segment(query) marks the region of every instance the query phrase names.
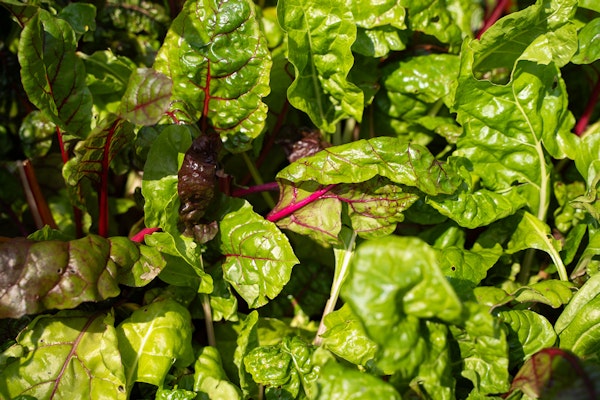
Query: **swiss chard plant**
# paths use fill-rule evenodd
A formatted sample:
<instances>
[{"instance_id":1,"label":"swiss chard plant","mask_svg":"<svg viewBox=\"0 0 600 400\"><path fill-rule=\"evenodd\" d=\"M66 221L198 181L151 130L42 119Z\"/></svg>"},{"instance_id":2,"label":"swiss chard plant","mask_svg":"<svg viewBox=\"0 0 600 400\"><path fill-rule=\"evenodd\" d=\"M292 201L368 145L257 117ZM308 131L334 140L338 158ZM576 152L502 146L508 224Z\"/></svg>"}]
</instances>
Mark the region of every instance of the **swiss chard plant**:
<instances>
[{"instance_id":1,"label":"swiss chard plant","mask_svg":"<svg viewBox=\"0 0 600 400\"><path fill-rule=\"evenodd\" d=\"M107 0L91 2L2 0L0 55L0 399L532 399L596 399L600 397L600 4L594 0L381 0L186 0Z\"/></svg>"}]
</instances>

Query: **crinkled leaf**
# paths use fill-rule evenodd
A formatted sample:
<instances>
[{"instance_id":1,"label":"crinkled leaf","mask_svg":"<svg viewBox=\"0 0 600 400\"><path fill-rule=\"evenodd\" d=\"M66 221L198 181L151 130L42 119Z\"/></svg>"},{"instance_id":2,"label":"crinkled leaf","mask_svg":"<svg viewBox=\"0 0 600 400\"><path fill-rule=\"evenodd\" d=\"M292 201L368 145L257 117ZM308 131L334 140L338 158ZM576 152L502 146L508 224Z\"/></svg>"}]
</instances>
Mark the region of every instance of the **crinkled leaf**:
<instances>
[{"instance_id":1,"label":"crinkled leaf","mask_svg":"<svg viewBox=\"0 0 600 400\"><path fill-rule=\"evenodd\" d=\"M385 56L392 50L396 51L403 50L406 46L406 39L402 37L400 31L406 29L406 9L396 0L388 0L376 3L362 0L360 1L352 1L351 6L355 22L358 28L356 40L352 46L352 50L363 55L373 57L381 57Z\"/></svg>"},{"instance_id":2,"label":"crinkled leaf","mask_svg":"<svg viewBox=\"0 0 600 400\"><path fill-rule=\"evenodd\" d=\"M265 394L267 398L276 398L293 399L305 396L309 398L313 397L311 388L312 384L318 377L320 368L312 364L312 355L314 348L303 340L296 336L286 336L280 344L271 346L261 346L254 349L245 357L244 362L246 369L252 376L254 381L265 386Z\"/></svg>"},{"instance_id":3,"label":"crinkled leaf","mask_svg":"<svg viewBox=\"0 0 600 400\"><path fill-rule=\"evenodd\" d=\"M419 239L413 238L392 236L365 242L358 247L352 261L350 270L342 290L343 299L350 305L364 327L367 334L379 347L376 359L377 365L385 372L392 372L401 368L404 372L414 370L426 358L427 344L422 335L422 327L420 319L434 317L450 322L460 320L462 305L456 294L443 275L439 267L435 251Z\"/></svg>"},{"instance_id":4,"label":"crinkled leaf","mask_svg":"<svg viewBox=\"0 0 600 400\"><path fill-rule=\"evenodd\" d=\"M258 392L258 387L245 367L244 360L253 349L259 346L257 332L258 316L258 312L252 311L234 327L236 333L235 344L232 357L232 366L235 370L237 379L243 392L244 398L256 397ZM224 354L222 350L220 354ZM229 374L230 378L233 375Z\"/></svg>"},{"instance_id":5,"label":"crinkled leaf","mask_svg":"<svg viewBox=\"0 0 600 400\"><path fill-rule=\"evenodd\" d=\"M518 224L507 246L507 252L510 254L523 250L531 248L544 251L551 257L557 268L561 279L568 281L564 264L559 253L561 246L560 242L553 237L550 232L550 227L528 212L522 212L519 216Z\"/></svg>"},{"instance_id":6,"label":"crinkled leaf","mask_svg":"<svg viewBox=\"0 0 600 400\"><path fill-rule=\"evenodd\" d=\"M494 191L503 190L516 183L521 183L519 190L526 199L531 210L542 219L546 217L551 191L550 173L551 167L546 152L557 158L563 158L569 153L573 156L575 136L569 131L573 125L573 118L567 108L567 95L565 85L555 64L542 66L524 60L517 64L510 83L506 85L497 85L485 80L477 80L472 76L473 55L468 46L463 48L463 64L455 99L458 120L466 132L458 141L456 154L468 158L473 164L473 172L480 176L484 186Z\"/></svg>"},{"instance_id":7,"label":"crinkled leaf","mask_svg":"<svg viewBox=\"0 0 600 400\"><path fill-rule=\"evenodd\" d=\"M522 10L511 13L498 21L484 33L479 41L469 42L468 46L476 52L476 59L473 69L477 76L496 69L504 69L510 72L517 60L527 60L546 65L553 63L560 67L568 63L577 49L577 34L573 18L577 5L577 0L538 0L535 4Z\"/></svg>"},{"instance_id":8,"label":"crinkled leaf","mask_svg":"<svg viewBox=\"0 0 600 400\"><path fill-rule=\"evenodd\" d=\"M166 262L162 255L156 248L143 245L137 245L128 238L124 237L114 237L109 239L110 241L111 260L122 267L119 269L118 278L120 284L135 287L141 287L151 282L162 270L165 266Z\"/></svg>"},{"instance_id":9,"label":"crinkled leaf","mask_svg":"<svg viewBox=\"0 0 600 400\"><path fill-rule=\"evenodd\" d=\"M509 363L507 338L499 319L491 315L488 307L474 303L468 302L465 304L468 316L463 328L451 327L452 334L457 342L463 364L461 375L471 381L478 392L485 394L506 392L509 387L509 376L508 367Z\"/></svg>"},{"instance_id":10,"label":"crinkled leaf","mask_svg":"<svg viewBox=\"0 0 600 400\"><path fill-rule=\"evenodd\" d=\"M204 273L200 246L190 237L183 236L179 229L179 213L180 201L177 190L178 180L178 172L185 153L189 149L195 132L193 127L186 125L173 125L165 128L154 141L147 157L142 184L142 193L145 199L144 208L146 226L160 227L165 232L158 232L146 238L146 243L153 246L158 246L160 251L176 256L182 257L196 272L201 279L200 291L207 293L212 292L212 280L209 275Z\"/></svg>"},{"instance_id":11,"label":"crinkled leaf","mask_svg":"<svg viewBox=\"0 0 600 400\"><path fill-rule=\"evenodd\" d=\"M151 125L155 124L159 121L170 104L170 100L173 83L169 78L161 73L149 68L138 68L131 76L122 100L119 113L121 117L137 125Z\"/></svg>"},{"instance_id":12,"label":"crinkled leaf","mask_svg":"<svg viewBox=\"0 0 600 400\"><path fill-rule=\"evenodd\" d=\"M346 203L353 227L362 237L375 237L391 233L397 223L403 220L403 212L420 197L413 187L428 194L453 193L460 184L461 180L454 165L438 162L426 148L389 137L378 137L368 140L361 140L325 149L315 155L298 160L279 172L277 176L281 189L279 202L267 218L278 222L280 226L308 235L325 245L336 243L341 224L339 217L342 203ZM315 183L332 186L323 187ZM410 186L405 189L401 185Z\"/></svg>"},{"instance_id":13,"label":"crinkled leaf","mask_svg":"<svg viewBox=\"0 0 600 400\"><path fill-rule=\"evenodd\" d=\"M286 32L288 43L287 56L295 71L295 78L288 90L288 99L294 107L307 113L315 125L326 132L335 132L335 124L344 118L351 117L361 121L364 105L363 92L346 78L353 64L353 58L351 47L356 37L356 27L352 13L342 0L333 0L326 2L315 0L285 0L278 2L277 10L280 25Z\"/></svg>"},{"instance_id":14,"label":"crinkled leaf","mask_svg":"<svg viewBox=\"0 0 600 400\"><path fill-rule=\"evenodd\" d=\"M40 9L37 14L28 21L23 30L20 38L18 55L21 66L21 77L24 88L30 100L33 104L52 118L56 125L66 132L72 135L83 137L88 133L91 127L92 109L92 96L85 82L86 77L85 68L82 62L76 54L77 46L77 40L74 30L68 22L52 15L48 12Z\"/></svg>"},{"instance_id":15,"label":"crinkled leaf","mask_svg":"<svg viewBox=\"0 0 600 400\"><path fill-rule=\"evenodd\" d=\"M451 84L458 78L460 58L456 55L444 54L431 54L422 56L409 58L387 65L383 70L383 78L381 82L386 91L390 104L389 108L385 110L390 116L410 120L426 115L434 108L434 103L441 99L446 105L450 105Z\"/></svg>"},{"instance_id":16,"label":"crinkled leaf","mask_svg":"<svg viewBox=\"0 0 600 400\"><path fill-rule=\"evenodd\" d=\"M323 338L322 345L336 355L354 364L365 366L367 362L374 358L377 350L377 346L366 334L359 318L353 312L349 306L346 304L339 309L327 315L323 320L327 330L320 336Z\"/></svg>"},{"instance_id":17,"label":"crinkled leaf","mask_svg":"<svg viewBox=\"0 0 600 400\"><path fill-rule=\"evenodd\" d=\"M298 261L287 238L277 227L274 223L266 220L254 212L250 204L240 199L229 198L225 200L220 211L223 217L219 222L218 245L221 253L225 258L222 265L224 277L244 299L251 308L260 307L277 296L285 284L289 281L292 268Z\"/></svg>"},{"instance_id":18,"label":"crinkled leaf","mask_svg":"<svg viewBox=\"0 0 600 400\"><path fill-rule=\"evenodd\" d=\"M85 140L78 142L75 150L76 156L69 161L63 170L63 174L76 204L86 209L94 209L88 198L89 186L85 186L88 180L96 184L107 181L110 164L117 156L133 139L133 126L127 121L111 116L108 120L104 121L95 128Z\"/></svg>"},{"instance_id":19,"label":"crinkled leaf","mask_svg":"<svg viewBox=\"0 0 600 400\"><path fill-rule=\"evenodd\" d=\"M315 399L321 400L340 399L348 400L371 399L377 399L400 400L401 396L393 387L378 377L346 367L334 361L329 361L321 369L319 378L317 381L317 391Z\"/></svg>"},{"instance_id":20,"label":"crinkled leaf","mask_svg":"<svg viewBox=\"0 0 600 400\"><path fill-rule=\"evenodd\" d=\"M190 365L194 359L191 341L192 333L191 317L188 310L177 302L170 299L154 302L137 310L117 327L117 334L127 383L129 388L136 382L143 382L161 386L168 372L173 365L183 367Z\"/></svg>"},{"instance_id":21,"label":"crinkled leaf","mask_svg":"<svg viewBox=\"0 0 600 400\"><path fill-rule=\"evenodd\" d=\"M572 297L575 286L570 282L555 280L546 280L531 285L522 287L512 294L513 300L522 303L533 302L546 304L554 308L557 308L563 305L568 304Z\"/></svg>"},{"instance_id":22,"label":"crinkled leaf","mask_svg":"<svg viewBox=\"0 0 600 400\"><path fill-rule=\"evenodd\" d=\"M208 346L202 348L198 357L194 365L194 390L203 394L208 398L214 400L240 400L243 398L240 389L230 382L223 368L220 354L216 348Z\"/></svg>"},{"instance_id":23,"label":"crinkled leaf","mask_svg":"<svg viewBox=\"0 0 600 400\"><path fill-rule=\"evenodd\" d=\"M185 102L192 122L203 116L203 131L210 125L221 135L229 151L247 151L250 141L261 133L268 109L261 99L270 92L268 83L271 60L266 40L257 20L254 3L249 0L231 0L219 2L212 0L188 0L172 24L155 61L154 68L173 79L173 98Z\"/></svg>"},{"instance_id":24,"label":"crinkled leaf","mask_svg":"<svg viewBox=\"0 0 600 400\"><path fill-rule=\"evenodd\" d=\"M230 285L223 279L223 270L219 268L215 268L210 271L210 274L213 280L213 290L210 294L209 299L213 321L219 321L223 319L230 321L237 321L238 317L237 313L238 309L238 297L234 294Z\"/></svg>"},{"instance_id":25,"label":"crinkled leaf","mask_svg":"<svg viewBox=\"0 0 600 400\"><path fill-rule=\"evenodd\" d=\"M120 294L118 283L142 285L150 281L161 268L160 256L150 249L141 250L133 243L120 238L115 238L115 247L110 239L105 239L95 235L91 235L84 238L66 242L54 240L39 242L23 239L14 239L0 245L0 264L4 270L0 277L0 315L4 318L16 318L26 314L33 314L48 309L60 309L73 308L85 301L100 301Z\"/></svg>"},{"instance_id":26,"label":"crinkled leaf","mask_svg":"<svg viewBox=\"0 0 600 400\"><path fill-rule=\"evenodd\" d=\"M456 173L453 165L440 162L423 146L408 144L393 137L378 137L368 140L360 140L338 146L327 148L316 154L293 163L278 173L277 179L293 182L300 182L313 180L323 185L343 183L355 183L364 182L378 175L388 178L392 182L414 187L427 194L433 195L440 194L450 194L454 192L460 183L460 179Z\"/></svg>"},{"instance_id":27,"label":"crinkled leaf","mask_svg":"<svg viewBox=\"0 0 600 400\"><path fill-rule=\"evenodd\" d=\"M448 327L444 324L438 323L431 321L426 321L426 330L424 331L427 336L429 343L429 352L424 362L420 365L416 375L411 381L411 387L417 387L432 398L437 399L449 400L456 399L455 391L456 381L452 373L451 357L448 337L449 333Z\"/></svg>"},{"instance_id":28,"label":"crinkled leaf","mask_svg":"<svg viewBox=\"0 0 600 400\"><path fill-rule=\"evenodd\" d=\"M435 37L442 42L455 46L461 43L464 34L454 20L455 15L451 11L450 1L444 0L405 0L400 3L406 7L409 18L409 28L414 31L420 31ZM474 6L471 3L470 8ZM458 7L453 8L458 10Z\"/></svg>"},{"instance_id":29,"label":"crinkled leaf","mask_svg":"<svg viewBox=\"0 0 600 400\"><path fill-rule=\"evenodd\" d=\"M481 189L471 193L464 192L450 196L433 197L427 199L427 203L439 212L455 221L461 226L471 229L488 225L495 221L506 217L513 214L526 205L526 200L521 196L516 188L510 188L509 190L499 193L485 189Z\"/></svg>"},{"instance_id":30,"label":"crinkled leaf","mask_svg":"<svg viewBox=\"0 0 600 400\"><path fill-rule=\"evenodd\" d=\"M26 352L6 365L0 373L0 397L7 399L15 399L19 395L37 398L72 399L73 397L127 399L126 382L114 324L114 315L99 313L91 314L79 311L62 311L55 315L43 315L36 318L17 337L18 346L22 346Z\"/></svg>"},{"instance_id":31,"label":"crinkled leaf","mask_svg":"<svg viewBox=\"0 0 600 400\"><path fill-rule=\"evenodd\" d=\"M550 322L542 315L529 310L508 310L506 311L500 311L498 315L508 328L507 338L509 349L510 369L520 364L542 349L553 346L556 342L557 336Z\"/></svg>"},{"instance_id":32,"label":"crinkled leaf","mask_svg":"<svg viewBox=\"0 0 600 400\"><path fill-rule=\"evenodd\" d=\"M183 389L158 389L155 396L155 400L192 400L196 399L197 393L195 392Z\"/></svg>"}]
</instances>

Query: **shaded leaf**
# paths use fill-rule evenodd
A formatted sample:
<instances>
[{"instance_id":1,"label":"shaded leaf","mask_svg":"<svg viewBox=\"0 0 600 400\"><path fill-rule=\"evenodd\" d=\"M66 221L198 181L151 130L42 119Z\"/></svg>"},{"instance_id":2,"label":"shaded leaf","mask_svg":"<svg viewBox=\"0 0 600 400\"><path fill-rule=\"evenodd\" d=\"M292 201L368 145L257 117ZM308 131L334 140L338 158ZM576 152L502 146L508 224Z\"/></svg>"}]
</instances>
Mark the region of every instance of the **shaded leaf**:
<instances>
[{"instance_id":1,"label":"shaded leaf","mask_svg":"<svg viewBox=\"0 0 600 400\"><path fill-rule=\"evenodd\" d=\"M511 392L517 390L532 398L540 398L552 400L565 399L595 399L599 390L597 377L600 371L597 366L585 365L582 361L572 354L563 350L554 348L548 348L537 353L525 363L514 378L511 388Z\"/></svg>"},{"instance_id":2,"label":"shaded leaf","mask_svg":"<svg viewBox=\"0 0 600 400\"><path fill-rule=\"evenodd\" d=\"M129 388L136 382L143 382L161 386L168 372L173 365L182 367L186 367L193 362L193 353L191 341L192 331L191 317L187 309L174 300L166 299L161 301L154 302L137 310L117 327L117 333L127 384Z\"/></svg>"},{"instance_id":3,"label":"shaded leaf","mask_svg":"<svg viewBox=\"0 0 600 400\"><path fill-rule=\"evenodd\" d=\"M315 125L326 132L334 132L335 124L344 118L351 117L361 121L364 105L363 92L346 78L353 64L353 58L351 47L356 37L356 27L352 13L342 0L323 2L315 0L286 0L279 2L277 7L279 22L287 36L288 46L287 56L295 71L295 79L288 89L288 99L294 107L307 113Z\"/></svg>"},{"instance_id":4,"label":"shaded leaf","mask_svg":"<svg viewBox=\"0 0 600 400\"><path fill-rule=\"evenodd\" d=\"M203 347L194 365L194 390L201 393L211 400L240 400L243 398L240 389L230 382L223 368L220 354L216 348L207 346Z\"/></svg>"},{"instance_id":5,"label":"shaded leaf","mask_svg":"<svg viewBox=\"0 0 600 400\"><path fill-rule=\"evenodd\" d=\"M507 246L507 252L510 254L523 250L531 248L544 251L551 257L558 270L561 280L568 281L568 277L566 273L565 267L560 255L561 245L559 241L553 238L550 232L550 228L544 223L534 216L527 212L522 212L519 216L519 222Z\"/></svg>"},{"instance_id":6,"label":"shaded leaf","mask_svg":"<svg viewBox=\"0 0 600 400\"><path fill-rule=\"evenodd\" d=\"M0 398L13 399L20 395L38 398L72 399L74 394L88 398L127 399L126 382L112 314L97 313L92 315L79 311L62 311L55 315L43 315L36 318L18 335L17 344L26 350L24 354L8 363L0 373Z\"/></svg>"},{"instance_id":7,"label":"shaded leaf","mask_svg":"<svg viewBox=\"0 0 600 400\"><path fill-rule=\"evenodd\" d=\"M533 302L546 304L554 308L557 308L563 305L568 304L572 297L575 286L572 283L558 280L545 280L531 285L522 287L516 290L512 295L515 301L522 303Z\"/></svg>"},{"instance_id":8,"label":"shaded leaf","mask_svg":"<svg viewBox=\"0 0 600 400\"><path fill-rule=\"evenodd\" d=\"M60 309L73 308L85 301L98 301L117 296L120 292L118 285L122 279L127 282L135 281L140 284L150 281L143 278L143 272L137 277L137 272L161 268L153 263L159 259L155 252L151 257L151 266L133 242L126 246L120 238L114 240L122 246L112 246L111 240L92 235L84 238L66 242L54 240L39 242L19 238L0 244L0 255L3 272L0 276L0 315L4 318L17 318L26 314L34 314L47 309ZM132 276L125 271L133 268Z\"/></svg>"},{"instance_id":9,"label":"shaded leaf","mask_svg":"<svg viewBox=\"0 0 600 400\"><path fill-rule=\"evenodd\" d=\"M600 39L597 33L600 29L600 18L596 18L586 24L578 33L578 43L579 41L578 49L571 61L576 64L588 64L600 59Z\"/></svg>"},{"instance_id":10,"label":"shaded leaf","mask_svg":"<svg viewBox=\"0 0 600 400\"><path fill-rule=\"evenodd\" d=\"M535 312L528 310L508 310L497 313L500 318L508 327L507 339L509 348L510 369L520 364L542 349L551 347L556 343L557 336L550 322L543 316Z\"/></svg>"},{"instance_id":11,"label":"shaded leaf","mask_svg":"<svg viewBox=\"0 0 600 400\"><path fill-rule=\"evenodd\" d=\"M173 83L168 77L152 69L146 68L138 68L130 77L129 82L121 103L119 113L121 117L137 125L154 125L159 121L170 104L170 100Z\"/></svg>"},{"instance_id":12,"label":"shaded leaf","mask_svg":"<svg viewBox=\"0 0 600 400\"><path fill-rule=\"evenodd\" d=\"M463 249L455 246L451 246L441 249L439 255L439 261L441 270L453 286L459 295L465 293L467 288L475 288L486 276L488 271L498 260L502 253L502 248L498 245L490 249L483 248L476 243L471 250Z\"/></svg>"},{"instance_id":13,"label":"shaded leaf","mask_svg":"<svg viewBox=\"0 0 600 400\"><path fill-rule=\"evenodd\" d=\"M154 68L170 77L173 82L173 98L184 102L193 122L203 116L202 130L206 132L209 124L221 135L227 149L231 151L243 151L249 149L250 141L261 133L268 109L261 99L270 92L268 82L271 60L266 41L257 21L254 3L249 0L231 0L219 2L212 0L185 1L184 7L172 24L155 61Z\"/></svg>"},{"instance_id":14,"label":"shaded leaf","mask_svg":"<svg viewBox=\"0 0 600 400\"><path fill-rule=\"evenodd\" d=\"M76 56L77 42L75 33L69 22L51 15L49 12L40 9L37 14L30 19L23 30L20 38L18 55L21 66L21 77L24 88L30 100L33 104L52 118L54 123L64 131L75 136L83 137L90 131L92 112L92 96L85 82L85 68L82 61Z\"/></svg>"},{"instance_id":15,"label":"shaded leaf","mask_svg":"<svg viewBox=\"0 0 600 400\"><path fill-rule=\"evenodd\" d=\"M508 367L509 363L507 339L500 320L489 313L489 308L472 302L468 302L464 304L468 314L464 327L450 327L452 334L457 343L463 363L461 375L472 382L477 392L484 394L499 393L507 392L509 385L509 376Z\"/></svg>"}]
</instances>

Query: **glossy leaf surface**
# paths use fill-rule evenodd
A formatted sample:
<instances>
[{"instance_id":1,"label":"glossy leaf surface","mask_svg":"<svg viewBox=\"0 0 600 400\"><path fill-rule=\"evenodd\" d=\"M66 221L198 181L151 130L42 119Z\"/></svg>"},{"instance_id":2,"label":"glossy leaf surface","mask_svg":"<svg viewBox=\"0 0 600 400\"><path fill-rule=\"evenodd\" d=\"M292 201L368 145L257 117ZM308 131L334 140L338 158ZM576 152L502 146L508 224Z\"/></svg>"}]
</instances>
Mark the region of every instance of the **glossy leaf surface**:
<instances>
[{"instance_id":1,"label":"glossy leaf surface","mask_svg":"<svg viewBox=\"0 0 600 400\"><path fill-rule=\"evenodd\" d=\"M97 313L91 314L79 311L63 311L55 315L41 315L30 323L17 339L17 346L22 346L25 351L21 357L11 360L0 373L0 398L16 398L20 395L38 398L72 399L74 393L91 398L127 399L126 382L112 314Z\"/></svg>"},{"instance_id":2,"label":"glossy leaf surface","mask_svg":"<svg viewBox=\"0 0 600 400\"><path fill-rule=\"evenodd\" d=\"M90 131L91 125L92 96L85 82L85 68L82 61L76 56L77 42L75 33L69 22L51 15L49 12L40 9L37 14L30 19L23 30L19 44L20 48L19 52L23 85L31 102L52 117L54 122L64 131L76 136L83 137Z\"/></svg>"},{"instance_id":3,"label":"glossy leaf surface","mask_svg":"<svg viewBox=\"0 0 600 400\"><path fill-rule=\"evenodd\" d=\"M224 277L246 301L250 307L260 307L279 294L284 285L289 281L292 268L298 261L286 236L271 222L267 221L254 212L249 203L236 199L228 199L226 205L226 209L222 210L224 217L219 222L219 232L218 236L219 248L225 259L222 265Z\"/></svg>"},{"instance_id":4,"label":"glossy leaf surface","mask_svg":"<svg viewBox=\"0 0 600 400\"><path fill-rule=\"evenodd\" d=\"M356 37L356 28L352 13L341 0L332 0L324 2L315 0L286 0L278 3L277 11L280 25L286 33L288 42L288 59L294 67L296 77L288 90L288 99L293 106L307 113L315 125L326 132L333 132L337 122L346 117L352 117L360 121L364 104L363 92L346 78L353 64L353 57L351 47Z\"/></svg>"},{"instance_id":5,"label":"glossy leaf surface","mask_svg":"<svg viewBox=\"0 0 600 400\"><path fill-rule=\"evenodd\" d=\"M154 302L137 310L117 327L117 335L128 387L132 386L134 382L145 382L158 386L162 384L170 368L174 365L183 367L187 366L193 362L193 353L191 345L192 328L190 315L188 310L174 300L166 299L166 300Z\"/></svg>"},{"instance_id":6,"label":"glossy leaf surface","mask_svg":"<svg viewBox=\"0 0 600 400\"><path fill-rule=\"evenodd\" d=\"M158 122L170 104L171 93L173 84L169 78L159 72L146 68L139 68L131 76L121 104L120 111L121 117L137 125L152 125Z\"/></svg>"},{"instance_id":7,"label":"glossy leaf surface","mask_svg":"<svg viewBox=\"0 0 600 400\"><path fill-rule=\"evenodd\" d=\"M185 1L183 9L173 23L157 56L154 68L172 78L174 99L183 101L192 123L202 116L202 127L205 132L209 125L220 133L229 151L247 151L251 140L259 135L263 129L267 108L261 99L270 92L268 82L271 60L264 36L257 21L254 3L248 0L230 0L222 2L211 0Z\"/></svg>"},{"instance_id":8,"label":"glossy leaf surface","mask_svg":"<svg viewBox=\"0 0 600 400\"><path fill-rule=\"evenodd\" d=\"M1 265L8 266L0 279L0 315L4 318L16 318L26 314L34 314L44 310L56 308L61 309L72 308L86 301L100 301L120 294L119 283L142 286L150 281L161 270L163 260L154 250L141 248L126 238L115 238L115 242L92 234L84 238L66 242L53 240L39 242L23 239L14 239L0 246Z\"/></svg>"}]
</instances>

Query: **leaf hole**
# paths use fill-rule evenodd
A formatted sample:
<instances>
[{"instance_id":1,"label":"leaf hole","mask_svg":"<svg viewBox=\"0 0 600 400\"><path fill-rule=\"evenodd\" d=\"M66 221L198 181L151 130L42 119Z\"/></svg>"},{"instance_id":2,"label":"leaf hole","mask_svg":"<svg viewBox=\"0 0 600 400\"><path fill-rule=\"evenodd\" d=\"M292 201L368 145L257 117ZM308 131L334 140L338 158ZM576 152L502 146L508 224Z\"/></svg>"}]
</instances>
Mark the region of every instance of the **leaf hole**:
<instances>
[{"instance_id":1,"label":"leaf hole","mask_svg":"<svg viewBox=\"0 0 600 400\"><path fill-rule=\"evenodd\" d=\"M118 389L119 392L124 393L125 391L125 390L124 386L120 385L119 385L117 389Z\"/></svg>"},{"instance_id":2,"label":"leaf hole","mask_svg":"<svg viewBox=\"0 0 600 400\"><path fill-rule=\"evenodd\" d=\"M454 266L452 266L451 269L452 271L456 271L456 267Z\"/></svg>"}]
</instances>

